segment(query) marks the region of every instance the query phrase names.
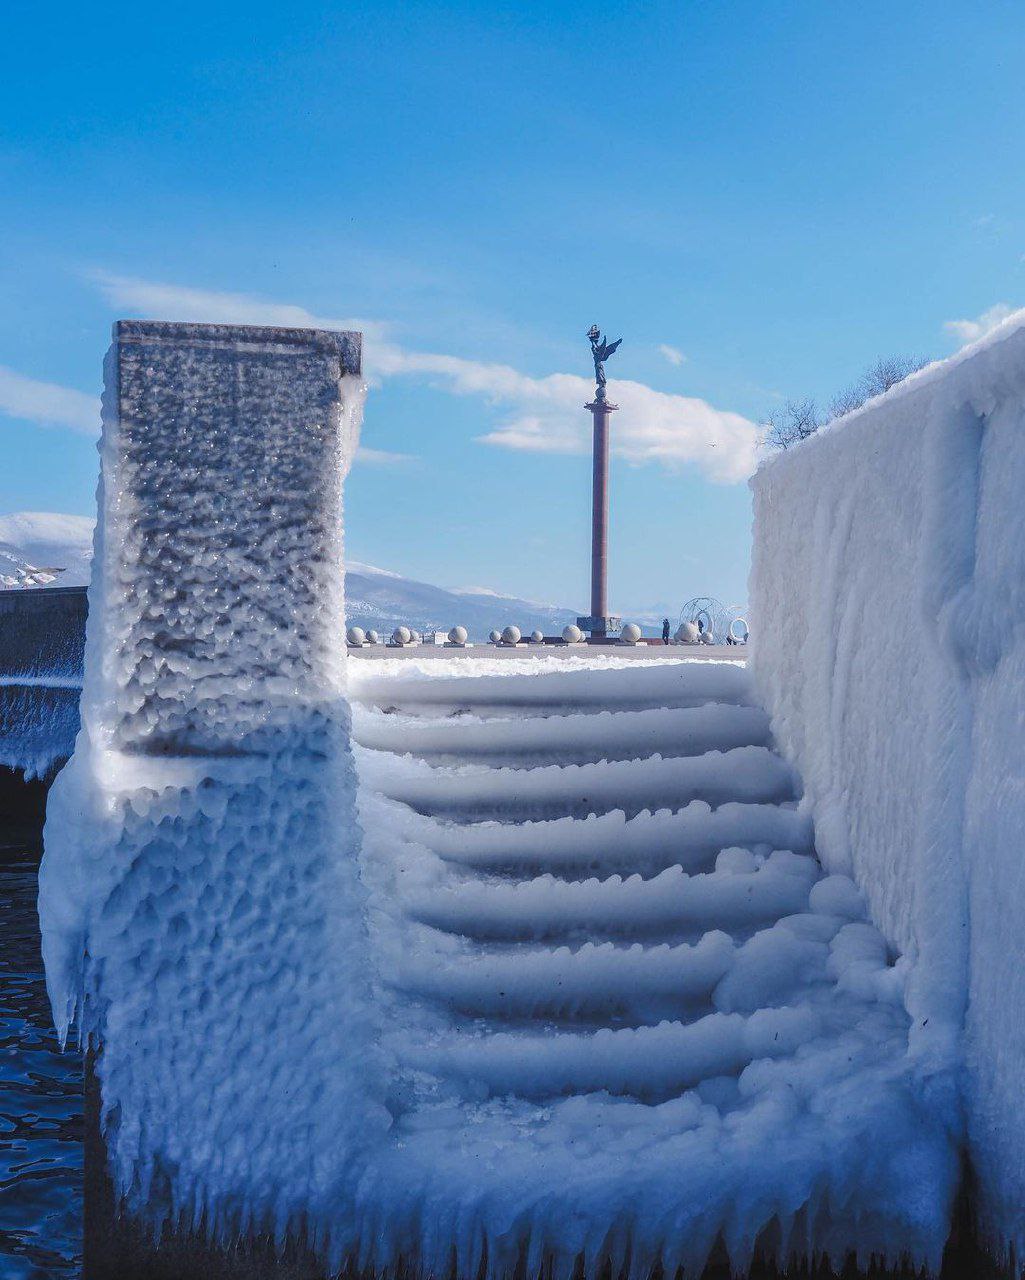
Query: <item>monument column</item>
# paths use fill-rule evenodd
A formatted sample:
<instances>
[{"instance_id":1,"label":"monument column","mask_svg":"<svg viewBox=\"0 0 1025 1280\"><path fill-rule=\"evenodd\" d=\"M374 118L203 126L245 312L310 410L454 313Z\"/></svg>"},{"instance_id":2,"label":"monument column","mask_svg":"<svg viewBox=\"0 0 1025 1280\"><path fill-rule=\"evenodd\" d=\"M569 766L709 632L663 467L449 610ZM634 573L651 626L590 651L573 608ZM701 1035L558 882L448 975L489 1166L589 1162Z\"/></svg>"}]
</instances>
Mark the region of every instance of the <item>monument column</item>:
<instances>
[{"instance_id":1,"label":"monument column","mask_svg":"<svg viewBox=\"0 0 1025 1280\"><path fill-rule=\"evenodd\" d=\"M593 414L592 534L590 614L592 621L607 621L608 613L607 584L607 568L609 501L608 487L609 471L609 440L610 414L619 407L604 400L597 400L584 406Z\"/></svg>"},{"instance_id":2,"label":"monument column","mask_svg":"<svg viewBox=\"0 0 1025 1280\"><path fill-rule=\"evenodd\" d=\"M577 623L581 630L589 632L592 643L599 643L619 630L621 619L608 615L607 570L609 503L608 485L609 471L609 437L610 415L619 408L606 399L605 360L619 347L622 338L610 344L602 337L597 326L593 326L588 334L591 344L595 370L596 392L594 400L584 406L592 413L593 423L592 495L591 589L590 616L578 618Z\"/></svg>"}]
</instances>

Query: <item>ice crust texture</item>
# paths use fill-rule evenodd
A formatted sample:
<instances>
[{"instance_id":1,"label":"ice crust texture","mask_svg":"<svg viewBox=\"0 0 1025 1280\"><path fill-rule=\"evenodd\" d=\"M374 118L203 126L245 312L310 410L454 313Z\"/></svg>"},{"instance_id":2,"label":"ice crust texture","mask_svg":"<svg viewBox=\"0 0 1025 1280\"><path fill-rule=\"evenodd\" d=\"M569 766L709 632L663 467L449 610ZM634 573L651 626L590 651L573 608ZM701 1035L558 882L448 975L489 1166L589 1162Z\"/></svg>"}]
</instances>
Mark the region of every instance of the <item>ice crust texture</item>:
<instances>
[{"instance_id":1,"label":"ice crust texture","mask_svg":"<svg viewBox=\"0 0 1025 1280\"><path fill-rule=\"evenodd\" d=\"M98 1046L105 1132L117 1185L136 1212L205 1224L225 1241L250 1228L304 1234L330 1270L345 1263L507 1277L521 1266L568 1280L582 1255L587 1272L647 1276L654 1262L695 1275L720 1236L739 1272L759 1241L767 1251L939 1260L958 1170L945 1067L908 1053L907 965L870 922L853 881L821 870L797 774L776 752L746 671L735 663L543 659L520 668L485 660L352 664L347 701L341 580L341 483L355 443L361 389L327 341L284 358L278 344L207 329L182 343L145 326L123 334L116 368L108 368L98 526L80 737L50 796L39 897L48 985L62 1036L74 1017Z\"/></svg>"},{"instance_id":2,"label":"ice crust texture","mask_svg":"<svg viewBox=\"0 0 1025 1280\"><path fill-rule=\"evenodd\" d=\"M254 1224L281 1232L310 1215L320 1248L350 1249L358 1152L388 1129L367 984L369 970L344 675L341 515L342 483L357 437L362 388L339 336L173 326L123 326L106 369L98 521L87 628L82 724L71 761L58 777L49 799L40 882L40 911L48 987L62 1037L77 1011L85 1034L103 1047L98 1063L107 1143L117 1184L133 1208L205 1221L224 1235ZM342 1162L320 1144L325 1114Z\"/></svg>"},{"instance_id":3,"label":"ice crust texture","mask_svg":"<svg viewBox=\"0 0 1025 1280\"><path fill-rule=\"evenodd\" d=\"M1025 1115L1021 1104L1025 1062L1025 968L1022 964L1021 922L1025 912L1022 848L1025 812L1025 313L1020 311L984 340L942 364L931 366L858 411L763 466L754 479L755 523L752 600L755 680L783 752L801 770L819 852L827 869L853 877L866 893L871 915L892 946L908 956L912 1051L924 1072L962 1081L961 1098L947 1101L947 1110L964 1107L982 1231L991 1249L1025 1255Z\"/></svg>"}]
</instances>

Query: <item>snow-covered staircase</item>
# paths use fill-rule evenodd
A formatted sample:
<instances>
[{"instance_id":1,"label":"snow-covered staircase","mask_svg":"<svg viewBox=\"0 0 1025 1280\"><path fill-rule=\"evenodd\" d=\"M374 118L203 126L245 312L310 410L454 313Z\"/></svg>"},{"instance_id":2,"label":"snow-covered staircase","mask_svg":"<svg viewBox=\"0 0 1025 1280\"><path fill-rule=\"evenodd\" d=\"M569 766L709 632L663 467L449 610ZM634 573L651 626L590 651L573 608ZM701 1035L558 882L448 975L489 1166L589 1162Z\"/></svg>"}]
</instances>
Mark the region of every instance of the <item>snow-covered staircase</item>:
<instances>
[{"instance_id":1,"label":"snow-covered staircase","mask_svg":"<svg viewBox=\"0 0 1025 1280\"><path fill-rule=\"evenodd\" d=\"M465 659L449 664L359 664L352 690L366 881L389 1048L407 1085L395 1134L437 1214L473 1211L473 1228L452 1226L470 1272L484 1257L496 1272L532 1251L571 1269L579 1255L611 1259L641 1274L653 1260L699 1268L717 1238L742 1268L757 1242L769 1252L874 1250L935 1260L944 1232L951 1147L941 1126L922 1120L908 1054L903 969L865 918L862 897L849 879L825 876L814 854L811 821L798 809L799 781L772 746L769 726L740 663L684 662L502 665ZM430 1244L408 1241L407 1250L429 1260Z\"/></svg>"}]
</instances>

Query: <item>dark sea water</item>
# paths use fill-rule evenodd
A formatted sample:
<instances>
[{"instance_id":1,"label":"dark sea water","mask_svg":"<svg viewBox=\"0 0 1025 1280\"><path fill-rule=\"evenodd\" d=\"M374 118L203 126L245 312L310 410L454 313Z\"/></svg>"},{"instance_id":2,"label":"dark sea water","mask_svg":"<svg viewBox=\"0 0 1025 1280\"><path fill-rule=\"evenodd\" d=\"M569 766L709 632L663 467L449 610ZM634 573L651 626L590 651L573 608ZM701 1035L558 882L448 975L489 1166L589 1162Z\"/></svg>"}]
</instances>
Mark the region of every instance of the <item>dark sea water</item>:
<instances>
[{"instance_id":1,"label":"dark sea water","mask_svg":"<svg viewBox=\"0 0 1025 1280\"><path fill-rule=\"evenodd\" d=\"M81 1056L73 1049L61 1054L52 1027L41 962L36 904L39 846L37 831L6 825L0 817L0 1279L5 1280L41 1280L78 1275L81 1265L83 1125Z\"/></svg>"}]
</instances>

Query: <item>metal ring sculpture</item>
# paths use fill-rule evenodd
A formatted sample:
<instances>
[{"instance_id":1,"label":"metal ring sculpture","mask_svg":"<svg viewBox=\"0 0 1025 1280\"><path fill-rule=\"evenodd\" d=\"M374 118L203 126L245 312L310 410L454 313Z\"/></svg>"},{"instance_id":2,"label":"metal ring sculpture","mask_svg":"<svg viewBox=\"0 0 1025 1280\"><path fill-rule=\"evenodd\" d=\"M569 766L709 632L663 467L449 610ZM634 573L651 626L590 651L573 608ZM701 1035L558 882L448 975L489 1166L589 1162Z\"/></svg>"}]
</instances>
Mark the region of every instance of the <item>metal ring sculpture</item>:
<instances>
[{"instance_id":1,"label":"metal ring sculpture","mask_svg":"<svg viewBox=\"0 0 1025 1280\"><path fill-rule=\"evenodd\" d=\"M738 616L731 621L729 625L728 634L738 643L747 643L749 636L749 628L746 620L743 616ZM739 626L743 627L743 631L742 635L734 634L734 627Z\"/></svg>"},{"instance_id":2,"label":"metal ring sculpture","mask_svg":"<svg viewBox=\"0 0 1025 1280\"><path fill-rule=\"evenodd\" d=\"M684 603L679 616L679 623L692 622L696 624L701 619L705 631L710 631L714 637L724 639L729 634L738 639L733 629L735 624L743 626L745 639L750 631L744 615L744 606L733 604L726 604L714 597L696 597Z\"/></svg>"}]
</instances>

